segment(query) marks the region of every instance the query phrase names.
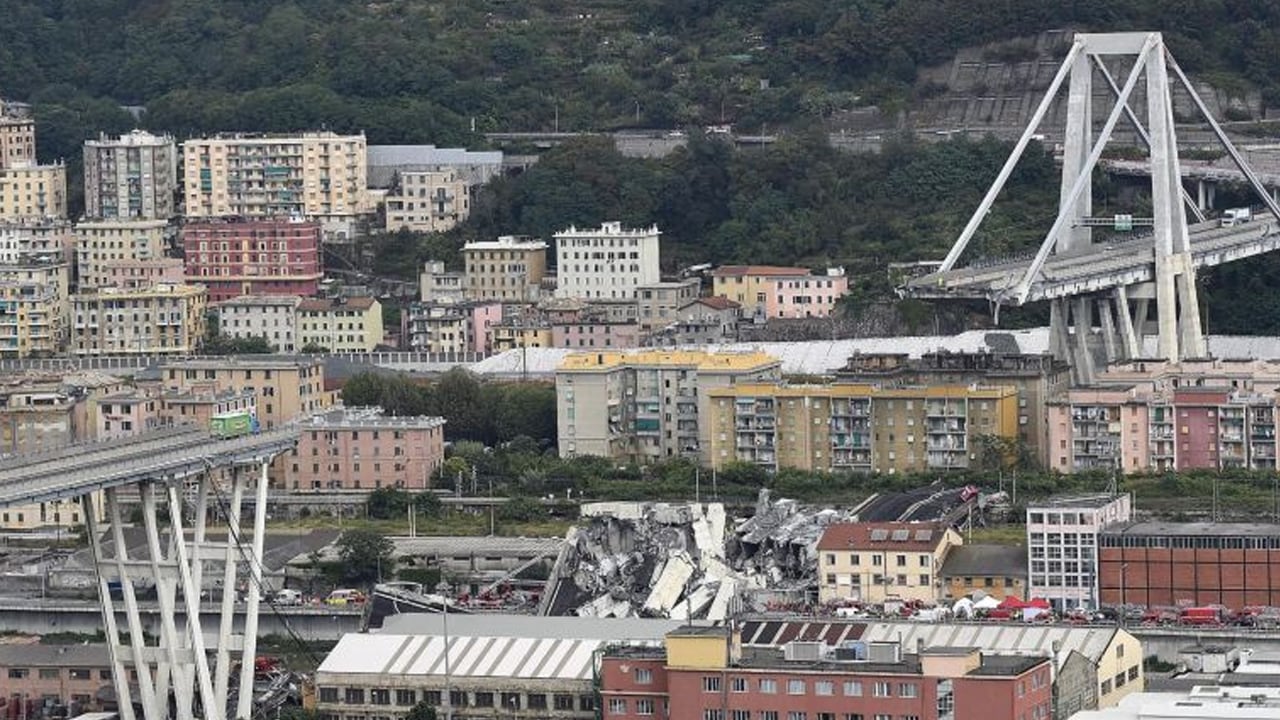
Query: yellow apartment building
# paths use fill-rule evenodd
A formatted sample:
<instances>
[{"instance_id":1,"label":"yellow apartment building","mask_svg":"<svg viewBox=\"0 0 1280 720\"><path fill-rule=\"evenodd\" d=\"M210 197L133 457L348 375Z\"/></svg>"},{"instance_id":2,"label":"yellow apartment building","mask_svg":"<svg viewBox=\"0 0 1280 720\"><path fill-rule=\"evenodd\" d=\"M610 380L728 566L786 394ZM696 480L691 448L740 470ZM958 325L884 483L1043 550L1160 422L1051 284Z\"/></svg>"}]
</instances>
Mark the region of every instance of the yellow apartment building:
<instances>
[{"instance_id":1,"label":"yellow apartment building","mask_svg":"<svg viewBox=\"0 0 1280 720\"><path fill-rule=\"evenodd\" d=\"M892 473L968 467L976 458L976 439L982 435L1016 438L1018 405L1016 388L953 386L886 388L863 384L797 385L741 383L708 391L708 454L711 465L718 468L730 462L748 462L770 470L787 469Z\"/></svg>"},{"instance_id":2,"label":"yellow apartment building","mask_svg":"<svg viewBox=\"0 0 1280 720\"><path fill-rule=\"evenodd\" d=\"M817 545L819 560L819 602L845 599L876 604L891 600L934 602L943 594L940 575L945 560L953 548L962 545L962 537L946 522L857 522L833 524L827 527Z\"/></svg>"},{"instance_id":3,"label":"yellow apartment building","mask_svg":"<svg viewBox=\"0 0 1280 720\"><path fill-rule=\"evenodd\" d=\"M69 314L69 268L66 262L27 262L15 264L0 264L0 357L46 357L60 354L66 342Z\"/></svg>"},{"instance_id":4,"label":"yellow apartment building","mask_svg":"<svg viewBox=\"0 0 1280 720\"><path fill-rule=\"evenodd\" d=\"M264 429L270 429L304 415L309 416L330 406L333 398L324 390L323 360L309 357L259 358L240 356L231 358L176 360L161 365L161 383L168 392L178 393L217 394L251 392L255 394L258 420Z\"/></svg>"},{"instance_id":5,"label":"yellow apartment building","mask_svg":"<svg viewBox=\"0 0 1280 720\"><path fill-rule=\"evenodd\" d=\"M17 221L50 218L65 218L67 214L66 169L64 164L39 165L28 163L0 169L0 221Z\"/></svg>"},{"instance_id":6,"label":"yellow apartment building","mask_svg":"<svg viewBox=\"0 0 1280 720\"><path fill-rule=\"evenodd\" d=\"M616 458L627 462L646 463L677 456L707 460L710 430L708 424L708 394L726 386L778 380L782 362L762 352L728 353L682 350L663 351L651 350L634 352L587 352L568 355L556 371L557 411L560 456L591 455Z\"/></svg>"},{"instance_id":7,"label":"yellow apartment building","mask_svg":"<svg viewBox=\"0 0 1280 720\"><path fill-rule=\"evenodd\" d=\"M203 285L157 284L144 288L104 288L95 292L73 295L71 302L72 326L70 348L72 354L78 356L141 354L150 355L183 355L195 353L205 334L207 293Z\"/></svg>"},{"instance_id":8,"label":"yellow apartment building","mask_svg":"<svg viewBox=\"0 0 1280 720\"><path fill-rule=\"evenodd\" d=\"M12 167L33 164L36 158L35 149L35 126L34 119L27 117L18 117L6 113L2 102L0 102L0 170Z\"/></svg>"},{"instance_id":9,"label":"yellow apartment building","mask_svg":"<svg viewBox=\"0 0 1280 720\"><path fill-rule=\"evenodd\" d=\"M295 327L297 347L301 348L311 345L319 346L331 352L370 352L383 342L384 332L381 303L372 297L354 297L350 298L305 298L297 305Z\"/></svg>"},{"instance_id":10,"label":"yellow apartment building","mask_svg":"<svg viewBox=\"0 0 1280 720\"><path fill-rule=\"evenodd\" d=\"M193 218L235 216L252 218L299 216L321 220L356 215L367 211L367 144L364 134L342 136L329 132L311 132L298 135L284 136L233 134L185 141L182 146L182 177L186 216Z\"/></svg>"},{"instance_id":11,"label":"yellow apartment building","mask_svg":"<svg viewBox=\"0 0 1280 720\"><path fill-rule=\"evenodd\" d=\"M111 272L112 265L123 262L159 260L164 257L164 248L169 228L167 220L119 220L84 221L77 223L74 230L74 242L77 273L77 287L83 291L115 285L117 279Z\"/></svg>"},{"instance_id":12,"label":"yellow apartment building","mask_svg":"<svg viewBox=\"0 0 1280 720\"><path fill-rule=\"evenodd\" d=\"M399 172L397 186L385 199L385 229L390 232L405 229L417 232L446 232L467 219L470 213L470 193L465 180L453 169L437 171L426 171L406 170Z\"/></svg>"},{"instance_id":13,"label":"yellow apartment building","mask_svg":"<svg viewBox=\"0 0 1280 720\"><path fill-rule=\"evenodd\" d=\"M532 302L538 300L541 284L546 274L547 262L547 244L543 241L514 236L501 236L495 240L466 243L463 248L465 268L466 295L467 299L490 299Z\"/></svg>"}]
</instances>

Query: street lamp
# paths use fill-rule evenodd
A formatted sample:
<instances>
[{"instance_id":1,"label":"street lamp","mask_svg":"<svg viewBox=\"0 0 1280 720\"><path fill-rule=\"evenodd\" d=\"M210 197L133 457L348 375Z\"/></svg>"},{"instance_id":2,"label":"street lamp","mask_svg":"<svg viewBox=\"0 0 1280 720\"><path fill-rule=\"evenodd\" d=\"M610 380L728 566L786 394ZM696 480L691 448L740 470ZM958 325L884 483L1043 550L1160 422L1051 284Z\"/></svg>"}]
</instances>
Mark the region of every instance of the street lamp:
<instances>
[{"instance_id":1,"label":"street lamp","mask_svg":"<svg viewBox=\"0 0 1280 720\"><path fill-rule=\"evenodd\" d=\"M449 651L450 647L447 621L448 613L449 598L452 588L443 578L433 589L442 597L442 630L444 645L444 663L445 679L443 697L445 712L445 720L452 720L451 675Z\"/></svg>"}]
</instances>

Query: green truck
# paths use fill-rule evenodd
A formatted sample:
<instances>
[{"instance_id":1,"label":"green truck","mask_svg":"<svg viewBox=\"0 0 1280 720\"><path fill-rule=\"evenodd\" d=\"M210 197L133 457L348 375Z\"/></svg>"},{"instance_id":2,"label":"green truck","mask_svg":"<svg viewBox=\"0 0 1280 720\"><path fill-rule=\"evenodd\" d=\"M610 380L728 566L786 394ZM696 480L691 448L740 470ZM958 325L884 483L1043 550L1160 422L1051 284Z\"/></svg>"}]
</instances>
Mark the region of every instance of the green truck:
<instances>
[{"instance_id":1,"label":"green truck","mask_svg":"<svg viewBox=\"0 0 1280 720\"><path fill-rule=\"evenodd\" d=\"M257 432L258 426L256 418L249 411L237 411L218 414L213 416L210 423L212 434L217 437L233 437L250 434Z\"/></svg>"}]
</instances>

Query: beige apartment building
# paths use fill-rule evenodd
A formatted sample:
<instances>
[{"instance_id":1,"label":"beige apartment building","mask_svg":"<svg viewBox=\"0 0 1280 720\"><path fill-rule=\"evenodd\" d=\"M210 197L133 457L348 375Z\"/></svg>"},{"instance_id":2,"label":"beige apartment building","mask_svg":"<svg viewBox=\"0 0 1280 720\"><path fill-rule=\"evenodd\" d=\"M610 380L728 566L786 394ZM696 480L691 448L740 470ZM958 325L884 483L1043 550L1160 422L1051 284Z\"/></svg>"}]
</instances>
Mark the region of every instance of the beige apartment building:
<instances>
[{"instance_id":1,"label":"beige apartment building","mask_svg":"<svg viewBox=\"0 0 1280 720\"><path fill-rule=\"evenodd\" d=\"M219 332L232 338L241 339L263 337L269 342L275 352L288 353L298 352L302 345L297 342L298 309L303 301L301 297L278 295L250 295L232 299L216 304Z\"/></svg>"},{"instance_id":2,"label":"beige apartment building","mask_svg":"<svg viewBox=\"0 0 1280 720\"><path fill-rule=\"evenodd\" d=\"M296 216L325 221L350 217L367 211L367 144L363 134L342 136L326 131L295 135L225 134L210 138L188 140L182 144L183 190L186 216L190 218L229 217L263 218Z\"/></svg>"},{"instance_id":3,"label":"beige apartment building","mask_svg":"<svg viewBox=\"0 0 1280 720\"><path fill-rule=\"evenodd\" d=\"M69 264L75 261L73 227L68 220L48 218L40 220L0 221L0 262L7 263L19 262L18 257L44 255L65 261Z\"/></svg>"},{"instance_id":4,"label":"beige apartment building","mask_svg":"<svg viewBox=\"0 0 1280 720\"><path fill-rule=\"evenodd\" d=\"M263 429L271 429L304 415L311 415L332 405L332 399L324 387L323 362L317 358L302 357L282 358L240 356L231 358L176 360L161 365L161 383L165 389L176 392L200 393L253 392L256 398L258 419Z\"/></svg>"},{"instance_id":5,"label":"beige apartment building","mask_svg":"<svg viewBox=\"0 0 1280 720\"><path fill-rule=\"evenodd\" d=\"M1010 387L939 386L890 388L856 384L800 385L738 383L708 391L708 460L714 468L733 462L746 462L771 470L786 468L809 470L890 473L967 468L977 460L981 436L1017 437L1017 391Z\"/></svg>"},{"instance_id":6,"label":"beige apartment building","mask_svg":"<svg viewBox=\"0 0 1280 720\"><path fill-rule=\"evenodd\" d=\"M341 408L314 415L302 426L297 447L289 454L285 487L291 490L308 491L365 491L385 486L420 491L429 489L431 475L442 465L444 456L444 417L393 417L384 415L381 408L369 408Z\"/></svg>"},{"instance_id":7,"label":"beige apartment building","mask_svg":"<svg viewBox=\"0 0 1280 720\"><path fill-rule=\"evenodd\" d=\"M297 306L296 332L298 349L311 345L321 347L331 352L372 352L383 340L384 332L381 303L376 299L371 297L354 297L350 298L304 298Z\"/></svg>"},{"instance_id":8,"label":"beige apartment building","mask_svg":"<svg viewBox=\"0 0 1280 720\"><path fill-rule=\"evenodd\" d=\"M936 602L942 595L941 570L949 552L963 542L961 536L946 522L858 522L833 524L827 527L817 545L819 560L819 602L846 600L879 604L889 600Z\"/></svg>"},{"instance_id":9,"label":"beige apartment building","mask_svg":"<svg viewBox=\"0 0 1280 720\"><path fill-rule=\"evenodd\" d=\"M0 221L38 220L48 218L65 218L67 213L66 169L63 163L44 165L28 163L0 169Z\"/></svg>"},{"instance_id":10,"label":"beige apartment building","mask_svg":"<svg viewBox=\"0 0 1280 720\"><path fill-rule=\"evenodd\" d=\"M35 126L34 119L27 117L20 117L7 113L2 102L0 102L0 171L12 167L34 164L36 159L35 146Z\"/></svg>"},{"instance_id":11,"label":"beige apartment building","mask_svg":"<svg viewBox=\"0 0 1280 720\"><path fill-rule=\"evenodd\" d=\"M177 214L176 200L178 191L177 150L173 137L169 135L157 136L142 130L134 130L117 138L108 138L104 133L96 140L87 140L84 145L85 216L92 218L115 219L169 219Z\"/></svg>"},{"instance_id":12,"label":"beige apartment building","mask_svg":"<svg viewBox=\"0 0 1280 720\"><path fill-rule=\"evenodd\" d=\"M697 299L700 294L701 284L699 278L690 278L682 280L669 282L661 282L637 287L635 293L640 331L644 333L662 329L680 320L680 309Z\"/></svg>"},{"instance_id":13,"label":"beige apartment building","mask_svg":"<svg viewBox=\"0 0 1280 720\"><path fill-rule=\"evenodd\" d=\"M399 172L397 186L390 191L385 200L385 229L390 232L405 229L417 232L446 232L467 219L470 213L470 197L467 183L453 169L439 171L424 171L404 170Z\"/></svg>"},{"instance_id":14,"label":"beige apartment building","mask_svg":"<svg viewBox=\"0 0 1280 720\"><path fill-rule=\"evenodd\" d=\"M114 264L135 261L155 261L163 258L169 227L167 220L122 220L85 221L77 223L74 230L74 239L77 287L83 291L115 285L112 269Z\"/></svg>"},{"instance_id":15,"label":"beige apartment building","mask_svg":"<svg viewBox=\"0 0 1280 720\"><path fill-rule=\"evenodd\" d=\"M560 456L593 455L640 463L680 456L704 459L709 450L708 395L716 389L737 384L776 381L780 376L781 361L761 352L735 353L711 353L700 351L654 351L626 353L617 351L577 353L567 356L555 373Z\"/></svg>"},{"instance_id":16,"label":"beige apartment building","mask_svg":"<svg viewBox=\"0 0 1280 720\"><path fill-rule=\"evenodd\" d=\"M186 279L182 260L177 258L158 258L149 260L129 260L111 261L105 264L97 280L107 287L134 289L144 288L156 284L182 284Z\"/></svg>"},{"instance_id":17,"label":"beige apartment building","mask_svg":"<svg viewBox=\"0 0 1280 720\"><path fill-rule=\"evenodd\" d=\"M408 311L408 318L406 327L409 338L409 347L415 351L440 354L453 353L463 353L472 349L471 322L464 306L453 303L435 303L425 302L412 304Z\"/></svg>"},{"instance_id":18,"label":"beige apartment building","mask_svg":"<svg viewBox=\"0 0 1280 720\"><path fill-rule=\"evenodd\" d=\"M72 325L70 351L76 356L121 355L183 355L196 353L205 333L207 292L203 286L189 285L158 284L143 289L103 288L95 292L72 295Z\"/></svg>"},{"instance_id":19,"label":"beige apartment building","mask_svg":"<svg viewBox=\"0 0 1280 720\"><path fill-rule=\"evenodd\" d=\"M52 357L61 353L66 340L66 295L60 295L57 286L34 280L0 279L0 358Z\"/></svg>"},{"instance_id":20,"label":"beige apartment building","mask_svg":"<svg viewBox=\"0 0 1280 720\"><path fill-rule=\"evenodd\" d=\"M540 286L546 274L547 263L545 242L521 236L501 236L496 240L467 243L463 249L467 287L466 294L469 299L489 299L533 302L539 300Z\"/></svg>"}]
</instances>

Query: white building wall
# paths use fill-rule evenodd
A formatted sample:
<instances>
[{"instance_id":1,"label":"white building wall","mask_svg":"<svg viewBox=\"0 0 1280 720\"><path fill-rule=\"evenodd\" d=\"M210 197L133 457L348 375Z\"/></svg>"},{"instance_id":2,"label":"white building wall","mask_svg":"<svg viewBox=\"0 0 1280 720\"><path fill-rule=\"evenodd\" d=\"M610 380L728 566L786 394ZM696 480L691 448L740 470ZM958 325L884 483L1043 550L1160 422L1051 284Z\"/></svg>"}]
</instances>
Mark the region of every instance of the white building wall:
<instances>
[{"instance_id":1,"label":"white building wall","mask_svg":"<svg viewBox=\"0 0 1280 720\"><path fill-rule=\"evenodd\" d=\"M637 286L654 284L660 281L659 264L659 240L660 232L656 226L641 230L623 229L620 222L607 222L597 229L578 229L574 227L555 234L557 267L557 282L556 297L572 297L596 299L634 299Z\"/></svg>"}]
</instances>

